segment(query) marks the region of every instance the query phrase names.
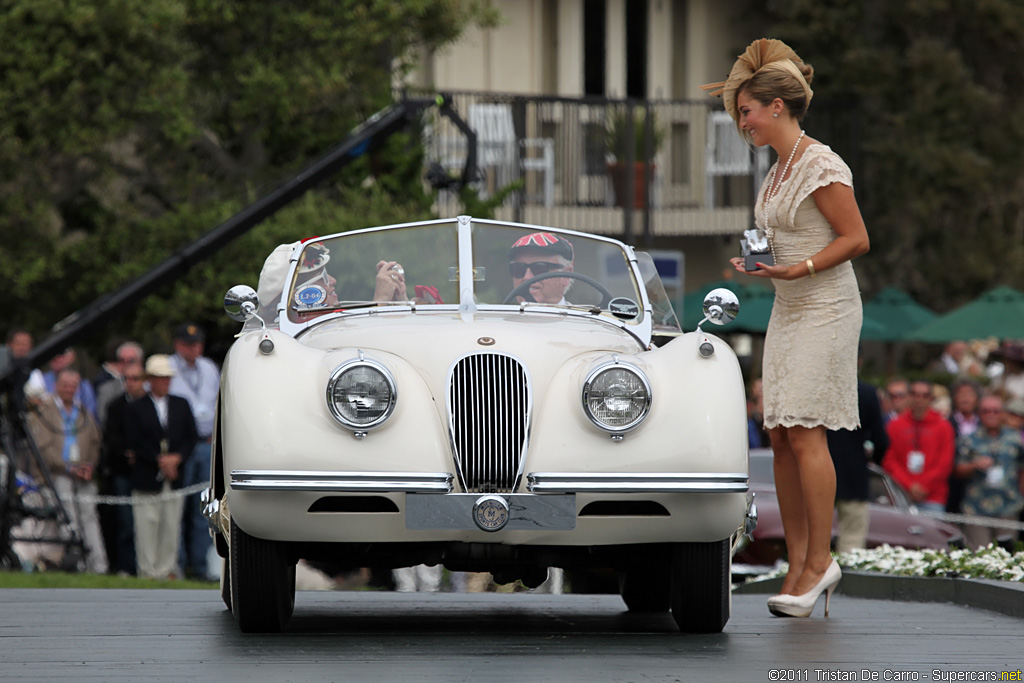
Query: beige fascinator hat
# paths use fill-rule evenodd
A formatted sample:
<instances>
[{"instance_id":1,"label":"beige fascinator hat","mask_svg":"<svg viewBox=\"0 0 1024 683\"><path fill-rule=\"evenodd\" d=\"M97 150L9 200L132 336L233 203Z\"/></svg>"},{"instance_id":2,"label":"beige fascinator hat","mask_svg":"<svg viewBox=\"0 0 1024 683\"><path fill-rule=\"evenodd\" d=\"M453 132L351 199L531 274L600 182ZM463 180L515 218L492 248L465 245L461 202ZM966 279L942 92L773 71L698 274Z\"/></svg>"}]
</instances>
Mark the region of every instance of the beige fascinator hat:
<instances>
[{"instance_id":1,"label":"beige fascinator hat","mask_svg":"<svg viewBox=\"0 0 1024 683\"><path fill-rule=\"evenodd\" d=\"M743 54L739 55L726 81L699 86L702 90L708 91L711 96L722 95L724 107L734 121L738 121L738 114L736 102L736 95L739 87L759 73L777 71L792 75L803 88L808 106L813 96L813 92L801 69L805 64L795 52L781 40L762 38L752 42Z\"/></svg>"}]
</instances>

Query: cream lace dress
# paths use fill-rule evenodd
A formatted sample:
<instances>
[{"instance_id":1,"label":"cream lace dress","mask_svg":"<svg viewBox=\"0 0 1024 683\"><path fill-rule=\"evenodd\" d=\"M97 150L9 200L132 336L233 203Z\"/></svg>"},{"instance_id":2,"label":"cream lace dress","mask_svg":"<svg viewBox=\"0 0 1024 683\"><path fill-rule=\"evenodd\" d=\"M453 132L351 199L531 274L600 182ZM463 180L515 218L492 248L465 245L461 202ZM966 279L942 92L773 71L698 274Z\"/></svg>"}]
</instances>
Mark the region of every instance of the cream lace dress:
<instances>
[{"instance_id":1,"label":"cream lace dress","mask_svg":"<svg viewBox=\"0 0 1024 683\"><path fill-rule=\"evenodd\" d=\"M851 263L847 261L834 268L818 272L816 278L805 277L790 281L774 279L775 299L765 341L763 358L764 428L823 425L828 429L852 429L859 426L857 379L858 344L862 321L862 307L858 283ZM756 226L766 230L773 245L777 264L785 265L798 264L813 256L837 237L836 233L819 210L811 193L817 189L836 182L852 187L852 174L843 160L824 144L811 144L793 165L789 178L785 179L772 203L770 216L765 216L764 196L772 173L768 174L760 189L755 210Z\"/></svg>"}]
</instances>

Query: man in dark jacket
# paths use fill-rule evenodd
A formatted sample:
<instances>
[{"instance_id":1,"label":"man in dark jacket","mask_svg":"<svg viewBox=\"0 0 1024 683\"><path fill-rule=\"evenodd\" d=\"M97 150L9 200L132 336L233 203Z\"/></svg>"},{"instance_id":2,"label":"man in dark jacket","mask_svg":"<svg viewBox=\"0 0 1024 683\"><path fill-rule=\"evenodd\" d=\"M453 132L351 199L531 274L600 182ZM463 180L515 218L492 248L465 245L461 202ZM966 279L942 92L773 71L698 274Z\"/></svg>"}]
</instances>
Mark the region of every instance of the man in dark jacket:
<instances>
[{"instance_id":1,"label":"man in dark jacket","mask_svg":"<svg viewBox=\"0 0 1024 683\"><path fill-rule=\"evenodd\" d=\"M176 574L183 503L183 498L173 492L182 487L183 462L192 453L198 439L193 416L187 400L167 394L174 369L167 355L153 355L146 362L146 375L151 387L148 395L125 406L125 446L133 459L130 476L132 489L137 567L139 576L154 578L170 578Z\"/></svg>"},{"instance_id":2,"label":"man in dark jacket","mask_svg":"<svg viewBox=\"0 0 1024 683\"><path fill-rule=\"evenodd\" d=\"M838 521L838 534L837 551L841 553L852 549L865 547L869 523L869 461L879 462L889 447L889 443L876 387L858 379L858 397L860 428L853 430L836 430L827 432L828 445L836 471L836 506Z\"/></svg>"},{"instance_id":3,"label":"man in dark jacket","mask_svg":"<svg viewBox=\"0 0 1024 683\"><path fill-rule=\"evenodd\" d=\"M144 367L139 363L124 365L123 372L124 391L113 399L107 407L103 438L105 464L109 472L109 485L111 493L117 496L131 495L131 461L125 443L125 415L128 404L146 396ZM120 574L136 575L133 514L132 507L123 505L114 505L109 515L110 522L107 543L111 571Z\"/></svg>"}]
</instances>

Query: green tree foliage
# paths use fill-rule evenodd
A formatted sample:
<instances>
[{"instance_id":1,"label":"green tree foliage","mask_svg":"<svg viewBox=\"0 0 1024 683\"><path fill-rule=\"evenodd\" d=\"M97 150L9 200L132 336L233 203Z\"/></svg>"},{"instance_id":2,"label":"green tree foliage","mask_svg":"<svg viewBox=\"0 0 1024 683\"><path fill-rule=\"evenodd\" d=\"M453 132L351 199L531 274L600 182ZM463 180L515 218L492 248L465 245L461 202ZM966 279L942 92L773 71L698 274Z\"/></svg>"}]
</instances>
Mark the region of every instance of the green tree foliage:
<instances>
[{"instance_id":1,"label":"green tree foliage","mask_svg":"<svg viewBox=\"0 0 1024 683\"><path fill-rule=\"evenodd\" d=\"M454 40L469 22L494 23L494 12L474 0L303 0L287 3L234 0L3 0L0 11L0 179L0 286L6 298L1 328L24 324L42 336L54 322L141 274L288 178L291 174L343 140L350 129L391 102L394 77L405 72L423 49L437 49ZM120 332L160 346L173 325L185 318L229 330L217 299L230 284L255 281L264 258L278 242L382 222L429 217L430 198L422 191L420 149L414 133L397 136L343 172L331 184L285 210L137 308L92 341L97 348L105 335Z\"/></svg>"},{"instance_id":2,"label":"green tree foliage","mask_svg":"<svg viewBox=\"0 0 1024 683\"><path fill-rule=\"evenodd\" d=\"M765 34L785 40L815 67L815 101L805 122L810 134L819 132L826 144L848 139L846 153L861 157L855 183L872 241L872 252L857 265L866 289L876 291L889 284L900 287L943 311L999 284L1024 287L1024 144L1024 119L1015 115L1024 98L1024 7L1020 0L908 0L894 3L887 0L777 0L767 3L751 3L751 12L761 15Z\"/></svg>"}]
</instances>

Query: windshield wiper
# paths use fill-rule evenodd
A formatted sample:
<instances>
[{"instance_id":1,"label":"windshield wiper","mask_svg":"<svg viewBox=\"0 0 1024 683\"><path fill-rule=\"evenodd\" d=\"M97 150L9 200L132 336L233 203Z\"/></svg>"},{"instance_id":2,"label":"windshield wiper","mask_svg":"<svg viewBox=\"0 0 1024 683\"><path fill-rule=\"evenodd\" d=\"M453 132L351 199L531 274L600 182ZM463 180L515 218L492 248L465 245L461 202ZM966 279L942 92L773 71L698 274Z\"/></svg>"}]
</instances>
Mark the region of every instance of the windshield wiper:
<instances>
[{"instance_id":1,"label":"windshield wiper","mask_svg":"<svg viewBox=\"0 0 1024 683\"><path fill-rule=\"evenodd\" d=\"M410 306L415 308L415 302L411 301L369 301L362 300L358 301L341 301L329 306L303 309L299 312L341 312L351 310L383 306L394 305Z\"/></svg>"},{"instance_id":2,"label":"windshield wiper","mask_svg":"<svg viewBox=\"0 0 1024 683\"><path fill-rule=\"evenodd\" d=\"M544 307L576 310L586 312L594 315L598 315L603 312L603 309L596 305L576 304L551 304L539 302L533 302L524 300L520 302L520 310L522 311L529 306Z\"/></svg>"}]
</instances>

